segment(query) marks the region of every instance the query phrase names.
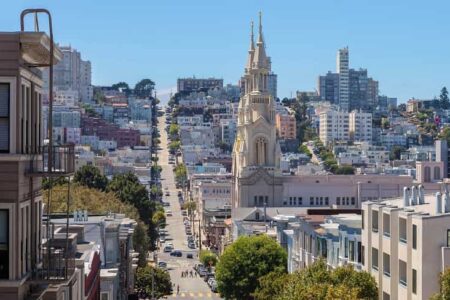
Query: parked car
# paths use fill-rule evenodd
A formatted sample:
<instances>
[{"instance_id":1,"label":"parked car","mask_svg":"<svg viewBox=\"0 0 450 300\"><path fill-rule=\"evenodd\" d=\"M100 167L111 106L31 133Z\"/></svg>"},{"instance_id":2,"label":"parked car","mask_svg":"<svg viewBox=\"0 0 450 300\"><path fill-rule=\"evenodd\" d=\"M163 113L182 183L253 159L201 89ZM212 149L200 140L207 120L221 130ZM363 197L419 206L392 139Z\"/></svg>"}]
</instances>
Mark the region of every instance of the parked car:
<instances>
[{"instance_id":1,"label":"parked car","mask_svg":"<svg viewBox=\"0 0 450 300\"><path fill-rule=\"evenodd\" d=\"M170 192L168 191L166 191L165 196L170 196Z\"/></svg>"},{"instance_id":2,"label":"parked car","mask_svg":"<svg viewBox=\"0 0 450 300\"><path fill-rule=\"evenodd\" d=\"M174 250L169 254L172 256L178 257L182 257L182 252L179 250Z\"/></svg>"},{"instance_id":3,"label":"parked car","mask_svg":"<svg viewBox=\"0 0 450 300\"><path fill-rule=\"evenodd\" d=\"M170 206L170 202L164 201L163 200L162 204L165 208L166 207Z\"/></svg>"},{"instance_id":4,"label":"parked car","mask_svg":"<svg viewBox=\"0 0 450 300\"><path fill-rule=\"evenodd\" d=\"M212 292L215 292L213 293L217 292L217 283L215 280L211 285L210 287Z\"/></svg>"},{"instance_id":5,"label":"parked car","mask_svg":"<svg viewBox=\"0 0 450 300\"><path fill-rule=\"evenodd\" d=\"M172 211L170 210L166 210L166 215L167 217L172 216Z\"/></svg>"},{"instance_id":6,"label":"parked car","mask_svg":"<svg viewBox=\"0 0 450 300\"><path fill-rule=\"evenodd\" d=\"M186 256L186 258L193 259L193 254L191 253L187 253Z\"/></svg>"},{"instance_id":7,"label":"parked car","mask_svg":"<svg viewBox=\"0 0 450 300\"><path fill-rule=\"evenodd\" d=\"M180 197L182 196L182 192L180 191L178 191L178 195L177 193L178 197Z\"/></svg>"},{"instance_id":8,"label":"parked car","mask_svg":"<svg viewBox=\"0 0 450 300\"><path fill-rule=\"evenodd\" d=\"M168 190L168 187L167 186L163 189Z\"/></svg>"},{"instance_id":9,"label":"parked car","mask_svg":"<svg viewBox=\"0 0 450 300\"><path fill-rule=\"evenodd\" d=\"M183 222L185 226L189 225L190 224L189 220L184 220L184 222Z\"/></svg>"},{"instance_id":10,"label":"parked car","mask_svg":"<svg viewBox=\"0 0 450 300\"><path fill-rule=\"evenodd\" d=\"M211 287L213 283L217 282L216 281L214 277L210 277L207 282L208 286L210 286Z\"/></svg>"},{"instance_id":11,"label":"parked car","mask_svg":"<svg viewBox=\"0 0 450 300\"><path fill-rule=\"evenodd\" d=\"M194 270L196 270L198 272L200 268L204 268L204 265L200 263L195 265L194 266Z\"/></svg>"},{"instance_id":12,"label":"parked car","mask_svg":"<svg viewBox=\"0 0 450 300\"><path fill-rule=\"evenodd\" d=\"M182 210L181 212L182 216L187 216L188 214L187 210Z\"/></svg>"},{"instance_id":13,"label":"parked car","mask_svg":"<svg viewBox=\"0 0 450 300\"><path fill-rule=\"evenodd\" d=\"M172 252L173 248L174 247L170 245L166 245L164 248L164 252Z\"/></svg>"},{"instance_id":14,"label":"parked car","mask_svg":"<svg viewBox=\"0 0 450 300\"><path fill-rule=\"evenodd\" d=\"M165 237L164 236L160 236L159 241L161 242L159 243L164 243L165 241Z\"/></svg>"},{"instance_id":15,"label":"parked car","mask_svg":"<svg viewBox=\"0 0 450 300\"><path fill-rule=\"evenodd\" d=\"M159 261L158 263L158 267L163 269L167 269L167 263L163 261Z\"/></svg>"},{"instance_id":16,"label":"parked car","mask_svg":"<svg viewBox=\"0 0 450 300\"><path fill-rule=\"evenodd\" d=\"M199 269L198 273L200 277L204 277L208 274L207 273L206 269L202 268L200 269Z\"/></svg>"},{"instance_id":17,"label":"parked car","mask_svg":"<svg viewBox=\"0 0 450 300\"><path fill-rule=\"evenodd\" d=\"M189 241L188 243L188 247L191 249L195 249L196 248L195 243L194 241Z\"/></svg>"}]
</instances>

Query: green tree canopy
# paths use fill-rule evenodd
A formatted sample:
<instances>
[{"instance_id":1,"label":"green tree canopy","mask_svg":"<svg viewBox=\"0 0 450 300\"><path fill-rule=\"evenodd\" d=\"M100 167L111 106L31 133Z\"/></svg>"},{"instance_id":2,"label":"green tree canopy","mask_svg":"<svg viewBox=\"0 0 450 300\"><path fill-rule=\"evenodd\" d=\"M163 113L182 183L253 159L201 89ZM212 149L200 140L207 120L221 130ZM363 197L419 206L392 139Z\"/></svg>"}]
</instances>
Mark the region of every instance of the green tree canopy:
<instances>
[{"instance_id":1,"label":"green tree canopy","mask_svg":"<svg viewBox=\"0 0 450 300\"><path fill-rule=\"evenodd\" d=\"M290 300L305 299L324 300L345 299L343 300L365 299L374 300L378 298L378 290L375 279L367 272L354 270L352 266L339 267L333 270L329 270L325 261L322 259L315 262L310 266L304 269L295 272L291 274L281 274L273 272L259 279L260 286L255 293L255 299L260 300L272 299L275 300Z\"/></svg>"},{"instance_id":2,"label":"green tree canopy","mask_svg":"<svg viewBox=\"0 0 450 300\"><path fill-rule=\"evenodd\" d=\"M142 298L147 298L152 296L152 287L154 287L154 296L158 299L171 294L172 292L172 285L169 273L159 268L151 266L146 266L137 269L136 276L135 288L139 293Z\"/></svg>"},{"instance_id":3,"label":"green tree canopy","mask_svg":"<svg viewBox=\"0 0 450 300\"><path fill-rule=\"evenodd\" d=\"M94 166L90 165L85 165L76 172L74 176L74 182L90 188L98 189L104 191L108 183L106 176L102 175L99 170L99 169Z\"/></svg>"},{"instance_id":4,"label":"green tree canopy","mask_svg":"<svg viewBox=\"0 0 450 300\"><path fill-rule=\"evenodd\" d=\"M401 152L405 150L405 147L397 145L396 145L391 148L389 156L390 160L399 160L401 155Z\"/></svg>"},{"instance_id":5,"label":"green tree canopy","mask_svg":"<svg viewBox=\"0 0 450 300\"><path fill-rule=\"evenodd\" d=\"M209 250L201 250L199 255L199 259L202 264L206 266L215 266L218 260L216 254L215 254Z\"/></svg>"},{"instance_id":6,"label":"green tree canopy","mask_svg":"<svg viewBox=\"0 0 450 300\"><path fill-rule=\"evenodd\" d=\"M147 265L147 253L150 247L150 242L149 238L147 234L148 229L146 225L141 221L139 221L134 230L133 237L133 247L139 254L138 261L138 265L139 267L143 267Z\"/></svg>"},{"instance_id":7,"label":"green tree canopy","mask_svg":"<svg viewBox=\"0 0 450 300\"><path fill-rule=\"evenodd\" d=\"M240 237L232 244L226 248L217 265L216 270L216 277L218 284L218 289L221 296L227 299L238 299L243 300L248 299L252 299L252 295L259 286L258 278L275 270L285 270L287 262L287 255L285 251L277 242L266 235L260 235L258 236L244 236Z\"/></svg>"},{"instance_id":8,"label":"green tree canopy","mask_svg":"<svg viewBox=\"0 0 450 300\"><path fill-rule=\"evenodd\" d=\"M156 225L162 226L163 225L166 223L166 217L164 212L160 210L159 210L155 212L152 218L152 222Z\"/></svg>"},{"instance_id":9,"label":"green tree canopy","mask_svg":"<svg viewBox=\"0 0 450 300\"><path fill-rule=\"evenodd\" d=\"M150 98L152 97L152 93L155 87L155 83L152 80L148 79L142 79L142 80L138 82L135 86L134 90L134 94L138 97L146 98Z\"/></svg>"},{"instance_id":10,"label":"green tree canopy","mask_svg":"<svg viewBox=\"0 0 450 300\"><path fill-rule=\"evenodd\" d=\"M117 83L112 85L111 88L118 91L121 90L127 94L129 94L131 91L129 85L125 82L119 82Z\"/></svg>"},{"instance_id":11,"label":"green tree canopy","mask_svg":"<svg viewBox=\"0 0 450 300\"><path fill-rule=\"evenodd\" d=\"M172 123L169 128L169 134L173 136L174 135L178 135L179 130L179 126L176 124Z\"/></svg>"}]
</instances>

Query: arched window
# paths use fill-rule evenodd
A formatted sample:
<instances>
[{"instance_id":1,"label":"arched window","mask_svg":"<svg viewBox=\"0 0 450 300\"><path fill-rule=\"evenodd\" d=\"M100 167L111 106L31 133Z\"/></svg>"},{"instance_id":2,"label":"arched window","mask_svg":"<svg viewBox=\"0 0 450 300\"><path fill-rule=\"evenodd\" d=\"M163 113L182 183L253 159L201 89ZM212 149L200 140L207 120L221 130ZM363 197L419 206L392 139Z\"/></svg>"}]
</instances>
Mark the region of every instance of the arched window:
<instances>
[{"instance_id":1,"label":"arched window","mask_svg":"<svg viewBox=\"0 0 450 300\"><path fill-rule=\"evenodd\" d=\"M264 137L260 137L256 139L255 144L255 161L256 165L260 165L260 166L268 164L267 163L267 141Z\"/></svg>"},{"instance_id":2,"label":"arched window","mask_svg":"<svg viewBox=\"0 0 450 300\"><path fill-rule=\"evenodd\" d=\"M440 167L436 166L434 168L434 180L438 180L442 179L439 177L441 177L440 172Z\"/></svg>"},{"instance_id":3,"label":"arched window","mask_svg":"<svg viewBox=\"0 0 450 300\"><path fill-rule=\"evenodd\" d=\"M428 166L427 165L424 169L424 182L431 182L431 168Z\"/></svg>"}]
</instances>

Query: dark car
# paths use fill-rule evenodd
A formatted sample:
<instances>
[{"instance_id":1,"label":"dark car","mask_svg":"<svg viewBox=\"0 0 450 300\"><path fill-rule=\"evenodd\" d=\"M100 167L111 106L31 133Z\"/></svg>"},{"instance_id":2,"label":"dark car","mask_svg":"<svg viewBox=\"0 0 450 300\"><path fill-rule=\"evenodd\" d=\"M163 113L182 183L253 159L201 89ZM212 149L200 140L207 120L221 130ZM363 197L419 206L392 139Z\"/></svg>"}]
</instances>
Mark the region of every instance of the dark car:
<instances>
[{"instance_id":1,"label":"dark car","mask_svg":"<svg viewBox=\"0 0 450 300\"><path fill-rule=\"evenodd\" d=\"M182 257L182 252L178 250L175 250L171 252L170 255L173 256L178 257Z\"/></svg>"},{"instance_id":2,"label":"dark car","mask_svg":"<svg viewBox=\"0 0 450 300\"><path fill-rule=\"evenodd\" d=\"M193 259L193 254L191 253L187 253L186 256L186 258Z\"/></svg>"}]
</instances>

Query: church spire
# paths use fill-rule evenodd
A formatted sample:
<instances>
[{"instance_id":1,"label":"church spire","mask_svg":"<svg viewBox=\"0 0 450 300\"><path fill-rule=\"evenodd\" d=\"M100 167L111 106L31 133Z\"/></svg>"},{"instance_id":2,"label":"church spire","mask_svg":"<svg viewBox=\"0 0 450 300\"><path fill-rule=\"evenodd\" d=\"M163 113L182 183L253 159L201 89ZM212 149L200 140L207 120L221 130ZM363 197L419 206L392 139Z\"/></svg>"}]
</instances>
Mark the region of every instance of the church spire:
<instances>
[{"instance_id":1,"label":"church spire","mask_svg":"<svg viewBox=\"0 0 450 300\"><path fill-rule=\"evenodd\" d=\"M265 46L263 37L262 26L262 14L260 11L259 18L259 34L257 43L253 60L253 66L256 68L268 68L269 66L267 57L265 51Z\"/></svg>"},{"instance_id":2,"label":"church spire","mask_svg":"<svg viewBox=\"0 0 450 300\"><path fill-rule=\"evenodd\" d=\"M251 69L254 55L255 49L254 41L253 24L253 20L251 23L251 34L250 39L251 37L250 46L250 47L248 51L248 59L246 69L246 71L249 71Z\"/></svg>"}]
</instances>

